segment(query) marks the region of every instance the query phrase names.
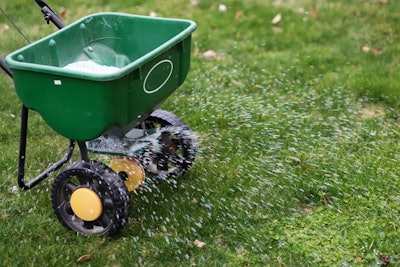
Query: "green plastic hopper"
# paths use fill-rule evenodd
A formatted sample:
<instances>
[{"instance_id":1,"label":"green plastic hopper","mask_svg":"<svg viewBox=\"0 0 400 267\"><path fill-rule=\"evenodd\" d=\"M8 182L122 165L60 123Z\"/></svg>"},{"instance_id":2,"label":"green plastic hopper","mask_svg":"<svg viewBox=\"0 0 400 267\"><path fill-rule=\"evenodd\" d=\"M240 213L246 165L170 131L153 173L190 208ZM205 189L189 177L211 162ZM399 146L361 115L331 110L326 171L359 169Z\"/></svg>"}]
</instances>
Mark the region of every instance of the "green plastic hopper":
<instances>
[{"instance_id":1,"label":"green plastic hopper","mask_svg":"<svg viewBox=\"0 0 400 267\"><path fill-rule=\"evenodd\" d=\"M37 111L54 130L69 139L82 141L93 140L112 128L123 129L140 121L159 105L176 89L182 84L189 70L191 47L191 33L196 29L196 24L190 20L158 18L116 13L100 13L85 17L42 39L12 53L6 57L6 62L13 71L15 86L18 96L26 107ZM102 68L87 67L83 69L66 68L77 63L91 63Z\"/></svg>"}]
</instances>

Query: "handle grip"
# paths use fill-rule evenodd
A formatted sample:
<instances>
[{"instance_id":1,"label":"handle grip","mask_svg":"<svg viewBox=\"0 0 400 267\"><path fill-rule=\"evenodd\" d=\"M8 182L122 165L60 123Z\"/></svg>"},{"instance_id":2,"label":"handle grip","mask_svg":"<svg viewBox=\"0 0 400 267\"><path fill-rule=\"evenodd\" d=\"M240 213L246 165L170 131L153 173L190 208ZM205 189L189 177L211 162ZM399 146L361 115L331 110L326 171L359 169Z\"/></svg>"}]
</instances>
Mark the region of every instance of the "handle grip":
<instances>
[{"instance_id":1,"label":"handle grip","mask_svg":"<svg viewBox=\"0 0 400 267\"><path fill-rule=\"evenodd\" d=\"M64 25L61 19L51 8L45 1L46 0L35 0L36 2L41 8L42 13L44 14L44 18L48 24L50 21L59 29L60 29L64 27Z\"/></svg>"}]
</instances>

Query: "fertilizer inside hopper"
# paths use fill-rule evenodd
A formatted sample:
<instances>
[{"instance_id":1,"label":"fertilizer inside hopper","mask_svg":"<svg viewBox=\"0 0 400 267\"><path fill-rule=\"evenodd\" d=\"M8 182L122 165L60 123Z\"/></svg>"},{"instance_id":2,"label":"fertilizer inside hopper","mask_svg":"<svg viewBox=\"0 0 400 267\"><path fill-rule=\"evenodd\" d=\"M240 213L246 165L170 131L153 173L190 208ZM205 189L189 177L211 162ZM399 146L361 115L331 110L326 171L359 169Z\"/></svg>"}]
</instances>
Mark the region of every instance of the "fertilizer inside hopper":
<instances>
[{"instance_id":1,"label":"fertilizer inside hopper","mask_svg":"<svg viewBox=\"0 0 400 267\"><path fill-rule=\"evenodd\" d=\"M109 74L115 72L119 70L119 68L113 66L109 66L101 65L91 60L86 60L88 61L79 61L71 63L63 67L65 69L94 74Z\"/></svg>"}]
</instances>

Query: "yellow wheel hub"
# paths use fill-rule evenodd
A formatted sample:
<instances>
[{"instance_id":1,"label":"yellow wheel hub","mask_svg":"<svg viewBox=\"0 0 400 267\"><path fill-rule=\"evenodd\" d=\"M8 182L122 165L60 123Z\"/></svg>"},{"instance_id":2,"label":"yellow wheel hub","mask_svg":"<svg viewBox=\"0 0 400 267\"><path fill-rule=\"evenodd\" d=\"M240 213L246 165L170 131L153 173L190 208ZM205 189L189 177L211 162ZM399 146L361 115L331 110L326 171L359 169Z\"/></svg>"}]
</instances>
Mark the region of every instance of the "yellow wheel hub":
<instances>
[{"instance_id":1,"label":"yellow wheel hub","mask_svg":"<svg viewBox=\"0 0 400 267\"><path fill-rule=\"evenodd\" d=\"M85 221L93 221L99 218L102 213L103 208L101 200L97 193L89 188L81 187L83 188L79 188L72 193L70 200L71 207L74 213L81 219Z\"/></svg>"},{"instance_id":2,"label":"yellow wheel hub","mask_svg":"<svg viewBox=\"0 0 400 267\"><path fill-rule=\"evenodd\" d=\"M109 166L112 169L122 177L124 178L124 181L128 191L132 191L138 188L142 184L145 179L145 172L142 166L138 160L134 157L130 157L114 157Z\"/></svg>"}]
</instances>

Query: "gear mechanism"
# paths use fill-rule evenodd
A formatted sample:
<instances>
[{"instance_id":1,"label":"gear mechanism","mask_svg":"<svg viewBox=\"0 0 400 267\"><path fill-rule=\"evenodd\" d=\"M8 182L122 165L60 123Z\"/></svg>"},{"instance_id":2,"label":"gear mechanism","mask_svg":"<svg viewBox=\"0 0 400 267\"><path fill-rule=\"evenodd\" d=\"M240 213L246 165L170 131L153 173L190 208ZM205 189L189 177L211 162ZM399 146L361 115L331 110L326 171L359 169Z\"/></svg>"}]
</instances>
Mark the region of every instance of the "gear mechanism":
<instances>
[{"instance_id":1,"label":"gear mechanism","mask_svg":"<svg viewBox=\"0 0 400 267\"><path fill-rule=\"evenodd\" d=\"M114 171L121 177L125 184L129 192L131 192L141 186L145 179L145 172L141 164L135 157L131 156L115 156L112 160L109 166Z\"/></svg>"}]
</instances>

